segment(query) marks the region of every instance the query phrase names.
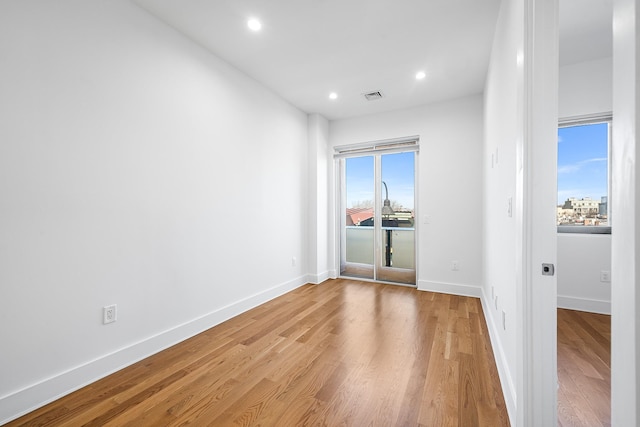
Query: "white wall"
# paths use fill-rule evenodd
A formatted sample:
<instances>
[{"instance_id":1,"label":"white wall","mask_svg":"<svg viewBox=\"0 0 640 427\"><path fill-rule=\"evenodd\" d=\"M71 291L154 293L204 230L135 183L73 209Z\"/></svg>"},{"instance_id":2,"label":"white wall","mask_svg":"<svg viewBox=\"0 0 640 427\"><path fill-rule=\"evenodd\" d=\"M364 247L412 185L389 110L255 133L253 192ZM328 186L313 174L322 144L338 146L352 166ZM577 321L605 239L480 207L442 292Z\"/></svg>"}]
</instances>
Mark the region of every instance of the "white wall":
<instances>
[{"instance_id":1,"label":"white wall","mask_svg":"<svg viewBox=\"0 0 640 427\"><path fill-rule=\"evenodd\" d=\"M478 296L482 271L481 241L482 237L482 97L478 95L446 102L409 109L330 122L329 137L331 147L342 145L416 135L420 136L417 231L419 236L418 257L418 289ZM451 271L451 260L459 261L460 271ZM426 225L423 220L426 215L430 220ZM329 187L335 191L335 183Z\"/></svg>"},{"instance_id":2,"label":"white wall","mask_svg":"<svg viewBox=\"0 0 640 427\"><path fill-rule=\"evenodd\" d=\"M611 235L558 233L558 307L608 314L611 314L611 283L600 282L600 272L611 270ZM561 67L559 75L559 115L560 119L612 112L612 57L574 64ZM611 219L615 224L615 215Z\"/></svg>"},{"instance_id":3,"label":"white wall","mask_svg":"<svg viewBox=\"0 0 640 427\"><path fill-rule=\"evenodd\" d=\"M0 423L6 420L306 282L307 224L307 116L127 1L87 2L81 0L33 1L14 0L0 4L0 270ZM118 303L118 322L102 326L102 306Z\"/></svg>"},{"instance_id":4,"label":"white wall","mask_svg":"<svg viewBox=\"0 0 640 427\"><path fill-rule=\"evenodd\" d=\"M612 112L612 57L561 66L559 72L559 118L564 118Z\"/></svg>"},{"instance_id":5,"label":"white wall","mask_svg":"<svg viewBox=\"0 0 640 427\"><path fill-rule=\"evenodd\" d=\"M611 282L600 282L601 271L611 271L611 235L566 233L558 233L558 265L557 269L558 283L558 307L606 314L611 314Z\"/></svg>"},{"instance_id":6,"label":"white wall","mask_svg":"<svg viewBox=\"0 0 640 427\"><path fill-rule=\"evenodd\" d=\"M329 121L319 114L310 114L308 121L308 142L309 146L308 155L309 190L308 197L309 201L308 220L309 225L308 248L309 267L308 272L309 281L316 284L321 283L331 277L335 277L335 271L329 269L328 237L329 233L328 223L329 213L328 206L329 158L328 141Z\"/></svg>"},{"instance_id":7,"label":"white wall","mask_svg":"<svg viewBox=\"0 0 640 427\"><path fill-rule=\"evenodd\" d=\"M519 77L517 69L518 49L522 39L521 30L516 24L520 11L517 2L503 2L494 39L491 61L485 89L484 171L484 251L484 284L485 315L492 334L492 341L506 401L513 425L516 408L516 369L517 365L515 311L517 306L516 297L516 282L517 278L516 253L519 249L516 240L516 225L514 221L516 188L516 141L521 138L518 126L521 121L518 112ZM506 328L502 328L502 313L504 309L507 318ZM510 199L512 206L511 217L508 211Z\"/></svg>"}]
</instances>

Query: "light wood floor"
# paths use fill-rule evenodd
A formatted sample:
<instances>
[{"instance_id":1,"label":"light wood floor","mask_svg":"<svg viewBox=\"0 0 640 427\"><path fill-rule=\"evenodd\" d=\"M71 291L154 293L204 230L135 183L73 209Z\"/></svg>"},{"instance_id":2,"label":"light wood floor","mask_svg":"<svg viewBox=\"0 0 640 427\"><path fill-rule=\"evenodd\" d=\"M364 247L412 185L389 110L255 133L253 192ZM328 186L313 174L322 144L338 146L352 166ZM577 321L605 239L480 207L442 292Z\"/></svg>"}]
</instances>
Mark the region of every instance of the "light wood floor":
<instances>
[{"instance_id":1,"label":"light wood floor","mask_svg":"<svg viewBox=\"0 0 640 427\"><path fill-rule=\"evenodd\" d=\"M241 315L65 397L8 425L89 426L172 426L176 425L251 426L508 426L508 419L482 310L478 299L418 291L412 288L333 279L320 285L307 285Z\"/></svg>"},{"instance_id":2,"label":"light wood floor","mask_svg":"<svg viewBox=\"0 0 640 427\"><path fill-rule=\"evenodd\" d=\"M564 427L575 426L585 426L594 427L611 425L610 384L610 359L611 337L610 316L562 309L558 309L558 378L559 382L558 399L558 413L559 425Z\"/></svg>"}]
</instances>

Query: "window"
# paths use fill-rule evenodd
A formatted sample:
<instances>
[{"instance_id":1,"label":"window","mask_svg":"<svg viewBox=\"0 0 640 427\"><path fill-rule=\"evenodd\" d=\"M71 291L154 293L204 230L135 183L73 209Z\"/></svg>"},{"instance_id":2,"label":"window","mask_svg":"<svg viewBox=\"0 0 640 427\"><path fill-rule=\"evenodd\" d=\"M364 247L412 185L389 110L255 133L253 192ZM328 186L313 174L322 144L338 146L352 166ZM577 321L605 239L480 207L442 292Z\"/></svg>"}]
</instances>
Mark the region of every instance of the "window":
<instances>
[{"instance_id":1,"label":"window","mask_svg":"<svg viewBox=\"0 0 640 427\"><path fill-rule=\"evenodd\" d=\"M558 131L558 166L557 223L559 232L595 233L611 233L611 220L609 198L610 179L609 154L611 127L611 115L561 122Z\"/></svg>"}]
</instances>

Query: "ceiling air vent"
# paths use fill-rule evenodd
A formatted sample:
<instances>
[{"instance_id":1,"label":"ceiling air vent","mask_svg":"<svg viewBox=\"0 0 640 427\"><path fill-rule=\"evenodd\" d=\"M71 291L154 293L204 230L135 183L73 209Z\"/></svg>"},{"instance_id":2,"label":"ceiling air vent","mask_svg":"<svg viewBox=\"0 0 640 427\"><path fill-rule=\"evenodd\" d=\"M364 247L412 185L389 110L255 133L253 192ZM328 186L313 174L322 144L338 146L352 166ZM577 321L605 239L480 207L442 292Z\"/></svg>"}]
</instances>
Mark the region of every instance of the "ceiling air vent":
<instances>
[{"instance_id":1,"label":"ceiling air vent","mask_svg":"<svg viewBox=\"0 0 640 427\"><path fill-rule=\"evenodd\" d=\"M365 93L364 96L368 101L371 101L379 99L383 97L382 93L379 91L375 91L373 92Z\"/></svg>"}]
</instances>

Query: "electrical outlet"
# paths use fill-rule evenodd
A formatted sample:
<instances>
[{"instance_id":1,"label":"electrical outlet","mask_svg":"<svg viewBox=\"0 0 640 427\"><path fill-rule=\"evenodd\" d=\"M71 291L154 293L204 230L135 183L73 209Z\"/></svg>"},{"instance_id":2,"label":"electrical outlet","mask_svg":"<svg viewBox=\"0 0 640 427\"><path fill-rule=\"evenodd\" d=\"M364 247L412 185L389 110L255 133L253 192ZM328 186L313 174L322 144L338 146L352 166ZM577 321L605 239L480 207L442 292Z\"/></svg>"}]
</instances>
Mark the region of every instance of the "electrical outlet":
<instances>
[{"instance_id":1,"label":"electrical outlet","mask_svg":"<svg viewBox=\"0 0 640 427\"><path fill-rule=\"evenodd\" d=\"M502 314L502 320L503 330L506 330L506 313L503 309Z\"/></svg>"},{"instance_id":2,"label":"electrical outlet","mask_svg":"<svg viewBox=\"0 0 640 427\"><path fill-rule=\"evenodd\" d=\"M111 305L103 307L103 324L106 324L114 322L117 320L117 305L113 304L115 305Z\"/></svg>"},{"instance_id":3,"label":"electrical outlet","mask_svg":"<svg viewBox=\"0 0 640 427\"><path fill-rule=\"evenodd\" d=\"M600 281L603 282L607 283L611 281L611 278L610 271L604 270L603 269L600 273Z\"/></svg>"},{"instance_id":4,"label":"electrical outlet","mask_svg":"<svg viewBox=\"0 0 640 427\"><path fill-rule=\"evenodd\" d=\"M454 271L459 271L459 261L455 260L453 261L451 261L451 270Z\"/></svg>"},{"instance_id":5,"label":"electrical outlet","mask_svg":"<svg viewBox=\"0 0 640 427\"><path fill-rule=\"evenodd\" d=\"M497 311L498 308L498 297L496 294L495 299L495 307Z\"/></svg>"}]
</instances>

